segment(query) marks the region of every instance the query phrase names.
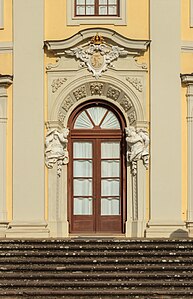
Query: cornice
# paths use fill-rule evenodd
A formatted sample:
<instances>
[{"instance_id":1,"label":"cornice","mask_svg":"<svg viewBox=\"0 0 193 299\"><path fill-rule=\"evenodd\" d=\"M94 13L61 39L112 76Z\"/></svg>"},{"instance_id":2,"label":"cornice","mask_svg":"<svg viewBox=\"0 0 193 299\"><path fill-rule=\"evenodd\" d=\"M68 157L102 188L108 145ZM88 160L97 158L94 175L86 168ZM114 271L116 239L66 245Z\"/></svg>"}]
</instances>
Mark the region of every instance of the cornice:
<instances>
[{"instance_id":1,"label":"cornice","mask_svg":"<svg viewBox=\"0 0 193 299\"><path fill-rule=\"evenodd\" d=\"M0 74L0 88L2 86L6 87L12 84L13 82L13 77L9 75L4 75Z\"/></svg>"},{"instance_id":2,"label":"cornice","mask_svg":"<svg viewBox=\"0 0 193 299\"><path fill-rule=\"evenodd\" d=\"M69 38L62 40L48 40L44 42L47 49L47 50L52 52L56 55L62 54L61 53L61 52L66 50L77 46L81 44L81 43L85 43L91 40L91 38L97 34L97 33L103 37L105 41L105 42L110 43L113 45L117 45L131 52L134 52L139 55L143 54L143 52L147 51L147 49L150 43L150 40L136 40L127 38L110 29L100 28L90 28L92 29L87 29L79 31L78 33Z\"/></svg>"}]
</instances>

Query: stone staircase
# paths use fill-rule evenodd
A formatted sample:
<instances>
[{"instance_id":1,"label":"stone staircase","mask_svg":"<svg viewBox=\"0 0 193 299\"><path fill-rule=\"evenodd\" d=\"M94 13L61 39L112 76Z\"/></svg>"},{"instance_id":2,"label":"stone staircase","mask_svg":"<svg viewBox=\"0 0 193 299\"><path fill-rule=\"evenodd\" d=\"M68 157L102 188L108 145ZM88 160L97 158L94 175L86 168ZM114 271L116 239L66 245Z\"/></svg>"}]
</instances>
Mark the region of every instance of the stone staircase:
<instances>
[{"instance_id":1,"label":"stone staircase","mask_svg":"<svg viewBox=\"0 0 193 299\"><path fill-rule=\"evenodd\" d=\"M143 239L139 240L123 239L72 239L54 240L51 239L47 240L0 240L0 298L33 298L38 299L48 298L90 299L99 298L103 299L112 298L158 299L183 298L193 298L193 240L153 240Z\"/></svg>"}]
</instances>

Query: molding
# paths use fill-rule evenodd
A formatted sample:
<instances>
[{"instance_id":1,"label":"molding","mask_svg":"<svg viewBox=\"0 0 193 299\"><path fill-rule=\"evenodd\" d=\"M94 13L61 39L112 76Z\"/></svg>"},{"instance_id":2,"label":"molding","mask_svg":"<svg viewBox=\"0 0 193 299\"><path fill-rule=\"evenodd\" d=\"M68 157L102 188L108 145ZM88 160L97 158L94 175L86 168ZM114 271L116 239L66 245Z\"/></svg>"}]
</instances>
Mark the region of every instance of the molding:
<instances>
[{"instance_id":1,"label":"molding","mask_svg":"<svg viewBox=\"0 0 193 299\"><path fill-rule=\"evenodd\" d=\"M7 87L13 83L13 76L9 75L4 75L0 74L0 87L3 86L3 87Z\"/></svg>"},{"instance_id":2,"label":"molding","mask_svg":"<svg viewBox=\"0 0 193 299\"><path fill-rule=\"evenodd\" d=\"M13 51L13 42L0 42L0 54L5 53L12 53Z\"/></svg>"},{"instance_id":3,"label":"molding","mask_svg":"<svg viewBox=\"0 0 193 299\"><path fill-rule=\"evenodd\" d=\"M180 75L182 83L188 86L189 85L193 84L193 73L189 74L182 74Z\"/></svg>"},{"instance_id":4,"label":"molding","mask_svg":"<svg viewBox=\"0 0 193 299\"><path fill-rule=\"evenodd\" d=\"M70 48L78 46L81 43L86 43L92 39L96 34L97 33L103 37L105 41L109 43L116 44L121 47L124 47L124 49L131 52L137 56L137 55L141 55L147 50L150 43L150 41L148 40L139 40L129 39L119 34L113 30L104 28L97 27L99 28L94 28L82 30L80 31L76 34L69 38L62 40L49 40L45 41L45 45L47 49L49 52L53 52L56 56L64 55L66 50L70 49Z\"/></svg>"},{"instance_id":5,"label":"molding","mask_svg":"<svg viewBox=\"0 0 193 299\"><path fill-rule=\"evenodd\" d=\"M0 29L3 29L4 27L4 0L0 0Z\"/></svg>"},{"instance_id":6,"label":"molding","mask_svg":"<svg viewBox=\"0 0 193 299\"><path fill-rule=\"evenodd\" d=\"M67 0L67 25L73 26L78 26L81 24L93 25L96 24L103 24L122 25L127 25L127 0L121 0L120 3L120 17L115 17L99 16L101 17L95 16L74 16L74 9L75 5L74 0Z\"/></svg>"},{"instance_id":7,"label":"molding","mask_svg":"<svg viewBox=\"0 0 193 299\"><path fill-rule=\"evenodd\" d=\"M182 41L181 44L181 51L187 53L193 53L193 41Z\"/></svg>"}]
</instances>

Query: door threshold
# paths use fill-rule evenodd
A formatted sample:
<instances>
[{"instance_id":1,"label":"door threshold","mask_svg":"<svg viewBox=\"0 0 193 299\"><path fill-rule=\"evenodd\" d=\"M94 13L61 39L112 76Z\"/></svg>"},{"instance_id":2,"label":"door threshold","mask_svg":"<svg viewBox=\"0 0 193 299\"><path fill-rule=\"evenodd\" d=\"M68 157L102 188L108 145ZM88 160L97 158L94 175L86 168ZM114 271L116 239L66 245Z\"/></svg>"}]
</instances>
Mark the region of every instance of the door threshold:
<instances>
[{"instance_id":1,"label":"door threshold","mask_svg":"<svg viewBox=\"0 0 193 299\"><path fill-rule=\"evenodd\" d=\"M69 237L72 238L86 239L90 238L88 239L105 239L103 238L109 239L120 238L118 239L122 238L126 238L127 237L123 234L108 235L104 234L98 235L100 234L95 235L91 234L93 235L86 234L82 235L81 233L81 235L75 234L70 234Z\"/></svg>"}]
</instances>

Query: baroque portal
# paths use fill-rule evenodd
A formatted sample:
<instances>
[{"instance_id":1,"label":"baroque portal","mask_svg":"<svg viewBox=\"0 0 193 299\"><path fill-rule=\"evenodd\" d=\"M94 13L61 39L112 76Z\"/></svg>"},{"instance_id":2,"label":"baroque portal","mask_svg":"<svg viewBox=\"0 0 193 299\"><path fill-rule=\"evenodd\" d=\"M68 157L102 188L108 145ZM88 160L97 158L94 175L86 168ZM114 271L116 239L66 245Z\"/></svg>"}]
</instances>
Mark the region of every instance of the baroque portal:
<instances>
[{"instance_id":1,"label":"baroque portal","mask_svg":"<svg viewBox=\"0 0 193 299\"><path fill-rule=\"evenodd\" d=\"M48 129L46 139L46 164L50 169L48 173L50 191L49 196L49 226L52 236L68 236L70 230L69 227L70 215L68 211L70 190L67 182L70 166L76 158L72 158L72 132L69 126L69 119L78 108L92 103L98 103L98 105L105 105L111 109L115 108L124 120L126 129L122 128L122 144L125 144L123 154L125 158L119 158L126 166L126 172L123 176L127 178L124 193L127 209L124 215L124 221L121 225L126 236L144 236L146 224L145 211L146 193L138 190L144 188L146 177L146 169L148 165L149 151L148 122L146 118L146 83L147 68L145 64L138 64L137 57L143 54L147 49L149 41L130 41L110 30L100 28L100 30L91 29L82 31L71 39L60 41L46 41L47 52L56 57L56 64L47 65L48 85L48 120L46 124ZM116 202L119 196L111 192ZM80 191L79 200L84 197ZM84 117L89 118L86 111ZM93 197L90 192L87 196ZM81 134L83 139L84 129Z\"/></svg>"}]
</instances>

